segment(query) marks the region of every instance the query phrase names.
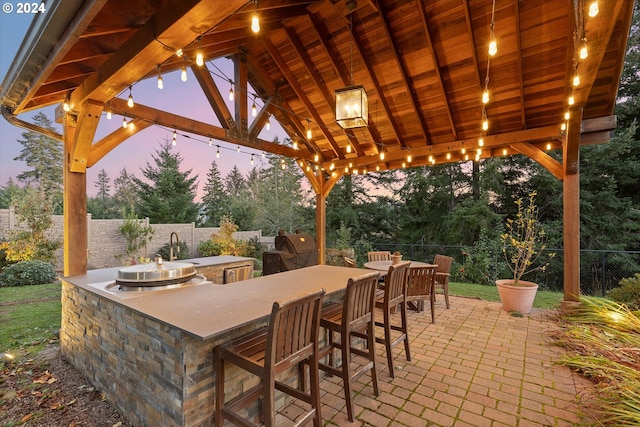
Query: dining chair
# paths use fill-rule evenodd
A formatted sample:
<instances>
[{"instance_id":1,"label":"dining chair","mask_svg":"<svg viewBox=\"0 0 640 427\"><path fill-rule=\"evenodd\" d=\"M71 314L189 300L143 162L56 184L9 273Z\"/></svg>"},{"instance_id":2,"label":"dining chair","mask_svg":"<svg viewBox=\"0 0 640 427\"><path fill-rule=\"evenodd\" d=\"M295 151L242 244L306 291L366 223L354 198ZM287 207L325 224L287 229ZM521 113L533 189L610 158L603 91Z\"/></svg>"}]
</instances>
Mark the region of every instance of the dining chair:
<instances>
[{"instance_id":1,"label":"dining chair","mask_svg":"<svg viewBox=\"0 0 640 427\"><path fill-rule=\"evenodd\" d=\"M380 261L391 260L391 252L389 251L368 251L367 254L368 262L376 261Z\"/></svg>"},{"instance_id":2,"label":"dining chair","mask_svg":"<svg viewBox=\"0 0 640 427\"><path fill-rule=\"evenodd\" d=\"M373 389L375 396L379 396L375 350L374 305L379 273L373 272L348 280L345 296L342 303L332 303L323 308L320 324L328 333L326 345L319 350L319 359L323 360L328 357L328 363L319 362L320 369L342 379L349 422L354 422L354 413L352 383L370 370L371 374ZM353 366L352 354L363 357L366 361ZM366 345L354 345L353 337L365 338ZM341 357L339 361L334 357L334 350L339 350ZM339 341L335 340L334 334L339 337ZM362 340L355 343L362 344Z\"/></svg>"},{"instance_id":3,"label":"dining chair","mask_svg":"<svg viewBox=\"0 0 640 427\"><path fill-rule=\"evenodd\" d=\"M396 347L400 343L404 342L405 354L408 361L411 361L407 322L406 292L408 271L411 261L406 261L390 266L388 273L385 278L384 290L378 290L376 298L376 308L382 309L383 315L382 321L375 321L376 326L380 326L384 329L384 333L383 337L376 336L376 341L385 345L389 370L391 377L395 379L395 373L393 365L393 356L392 349ZM392 323L392 319L395 309L400 306L400 324ZM394 338L392 336L392 331L401 333Z\"/></svg>"},{"instance_id":4,"label":"dining chair","mask_svg":"<svg viewBox=\"0 0 640 427\"><path fill-rule=\"evenodd\" d=\"M434 257L434 262L437 266L435 281L435 290L442 289L446 304L446 308L450 309L448 282L449 284L450 270L454 258L438 254ZM434 294L434 300L435 298L435 292Z\"/></svg>"},{"instance_id":5,"label":"dining chair","mask_svg":"<svg viewBox=\"0 0 640 427\"><path fill-rule=\"evenodd\" d=\"M307 423L311 418L315 427L321 427L321 414L318 361L318 338L322 301L325 291L319 290L312 293L281 302L274 302L268 326L216 347L216 405L215 422L217 427L222 427L227 419L236 425L247 426L262 425L272 427L276 426L275 389L310 405L310 409L301 414L298 424ZM225 365L227 361L259 377L260 383L225 402ZM286 375L280 376L284 371L297 366L299 375L298 382L299 388L295 388L282 381L291 378ZM255 423L250 410L261 396L263 400L259 413L260 424ZM305 372L303 362L310 365L310 391L307 392L304 378Z\"/></svg>"},{"instance_id":6,"label":"dining chair","mask_svg":"<svg viewBox=\"0 0 640 427\"><path fill-rule=\"evenodd\" d=\"M424 310L424 303L427 299L430 303L432 323L435 323L435 316L434 307L435 297L434 292L436 272L436 266L414 267L409 268L407 276L407 283L406 300L409 308L412 302L415 306L416 311L420 312Z\"/></svg>"}]
</instances>

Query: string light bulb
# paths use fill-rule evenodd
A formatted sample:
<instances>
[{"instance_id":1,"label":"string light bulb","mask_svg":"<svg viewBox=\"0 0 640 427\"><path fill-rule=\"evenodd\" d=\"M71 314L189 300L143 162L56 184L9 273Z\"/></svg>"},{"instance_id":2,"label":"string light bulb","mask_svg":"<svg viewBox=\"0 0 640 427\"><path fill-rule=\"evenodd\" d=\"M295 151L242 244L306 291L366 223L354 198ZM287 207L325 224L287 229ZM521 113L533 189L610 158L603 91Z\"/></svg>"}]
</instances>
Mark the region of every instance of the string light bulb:
<instances>
[{"instance_id":1,"label":"string light bulb","mask_svg":"<svg viewBox=\"0 0 640 427\"><path fill-rule=\"evenodd\" d=\"M135 126L133 119L128 123L128 128L132 130L136 127Z\"/></svg>"},{"instance_id":2,"label":"string light bulb","mask_svg":"<svg viewBox=\"0 0 640 427\"><path fill-rule=\"evenodd\" d=\"M575 103L575 99L573 95L571 95L568 99L568 104L570 105L574 105Z\"/></svg>"},{"instance_id":3,"label":"string light bulb","mask_svg":"<svg viewBox=\"0 0 640 427\"><path fill-rule=\"evenodd\" d=\"M268 114L266 124L266 130L270 130L271 125L270 122L270 114Z\"/></svg>"},{"instance_id":4,"label":"string light bulb","mask_svg":"<svg viewBox=\"0 0 640 427\"><path fill-rule=\"evenodd\" d=\"M594 1L592 1L589 7L589 10L588 15L593 18L599 14L599 8L598 1L596 0Z\"/></svg>"},{"instance_id":5,"label":"string light bulb","mask_svg":"<svg viewBox=\"0 0 640 427\"><path fill-rule=\"evenodd\" d=\"M133 87L129 86L129 95L127 103L128 107L132 108L134 105L134 103L132 95L132 88Z\"/></svg>"},{"instance_id":6,"label":"string light bulb","mask_svg":"<svg viewBox=\"0 0 640 427\"><path fill-rule=\"evenodd\" d=\"M319 161L319 155L317 152L314 156L314 161L317 162Z\"/></svg>"},{"instance_id":7,"label":"string light bulb","mask_svg":"<svg viewBox=\"0 0 640 427\"><path fill-rule=\"evenodd\" d=\"M306 136L308 140L311 140L312 138L312 133L310 127L310 121L311 120L307 119L307 125Z\"/></svg>"},{"instance_id":8,"label":"string light bulb","mask_svg":"<svg viewBox=\"0 0 640 427\"><path fill-rule=\"evenodd\" d=\"M201 37L199 37L198 40L198 50L196 54L196 64L199 66L203 66L204 64L204 58L202 52L200 48Z\"/></svg>"},{"instance_id":9,"label":"string light bulb","mask_svg":"<svg viewBox=\"0 0 640 427\"><path fill-rule=\"evenodd\" d=\"M411 163L412 161L412 156L410 152L409 152L406 159L408 163Z\"/></svg>"},{"instance_id":10,"label":"string light bulb","mask_svg":"<svg viewBox=\"0 0 640 427\"><path fill-rule=\"evenodd\" d=\"M583 39L582 42L581 49L580 47L579 55L580 59L586 59L588 56L588 51L587 46L586 39Z\"/></svg>"},{"instance_id":11,"label":"string light bulb","mask_svg":"<svg viewBox=\"0 0 640 427\"><path fill-rule=\"evenodd\" d=\"M379 156L380 160L384 160L385 158L385 154L384 149L380 151Z\"/></svg>"},{"instance_id":12,"label":"string light bulb","mask_svg":"<svg viewBox=\"0 0 640 427\"><path fill-rule=\"evenodd\" d=\"M111 120L112 116L112 114L111 110L110 105L109 105L106 116L108 120Z\"/></svg>"},{"instance_id":13,"label":"string light bulb","mask_svg":"<svg viewBox=\"0 0 640 427\"><path fill-rule=\"evenodd\" d=\"M488 89L486 89L483 91L482 98L482 102L483 104L487 104L489 101L489 94Z\"/></svg>"},{"instance_id":14,"label":"string light bulb","mask_svg":"<svg viewBox=\"0 0 640 427\"><path fill-rule=\"evenodd\" d=\"M127 128L127 124L126 117L123 116L122 127L126 129Z\"/></svg>"},{"instance_id":15,"label":"string light bulb","mask_svg":"<svg viewBox=\"0 0 640 427\"><path fill-rule=\"evenodd\" d=\"M551 147L551 143L547 143L546 145L546 149L547 151L551 150L552 146Z\"/></svg>"},{"instance_id":16,"label":"string light bulb","mask_svg":"<svg viewBox=\"0 0 640 427\"><path fill-rule=\"evenodd\" d=\"M353 152L352 151L352 149L351 144L348 143L346 148L346 152L349 153Z\"/></svg>"},{"instance_id":17,"label":"string light bulb","mask_svg":"<svg viewBox=\"0 0 640 427\"><path fill-rule=\"evenodd\" d=\"M298 148L298 143L297 141L293 141L293 146L294 150L297 150Z\"/></svg>"},{"instance_id":18,"label":"string light bulb","mask_svg":"<svg viewBox=\"0 0 640 427\"><path fill-rule=\"evenodd\" d=\"M179 50L176 50L175 54L177 55L175 56L182 57L184 53L182 49L178 49Z\"/></svg>"},{"instance_id":19,"label":"string light bulb","mask_svg":"<svg viewBox=\"0 0 640 427\"><path fill-rule=\"evenodd\" d=\"M466 153L466 148L463 147L461 150L461 153L464 154Z\"/></svg>"},{"instance_id":20,"label":"string light bulb","mask_svg":"<svg viewBox=\"0 0 640 427\"><path fill-rule=\"evenodd\" d=\"M181 80L184 82L186 82L188 77L186 67L184 64L181 68Z\"/></svg>"},{"instance_id":21,"label":"string light bulb","mask_svg":"<svg viewBox=\"0 0 640 427\"><path fill-rule=\"evenodd\" d=\"M63 103L62 106L63 111L67 112L71 111L71 108L69 102L69 95L67 94Z\"/></svg>"},{"instance_id":22,"label":"string light bulb","mask_svg":"<svg viewBox=\"0 0 640 427\"><path fill-rule=\"evenodd\" d=\"M449 160L451 159L451 153L447 152L449 153L446 153L446 159Z\"/></svg>"},{"instance_id":23,"label":"string light bulb","mask_svg":"<svg viewBox=\"0 0 640 427\"><path fill-rule=\"evenodd\" d=\"M506 156L507 154L507 150L505 147L502 151L503 155Z\"/></svg>"},{"instance_id":24,"label":"string light bulb","mask_svg":"<svg viewBox=\"0 0 640 427\"><path fill-rule=\"evenodd\" d=\"M256 13L252 16L251 29L254 33L256 33L260 32L260 26L259 19Z\"/></svg>"},{"instance_id":25,"label":"string light bulb","mask_svg":"<svg viewBox=\"0 0 640 427\"><path fill-rule=\"evenodd\" d=\"M495 56L497 53L497 42L494 35L492 34L489 45L488 52L490 56Z\"/></svg>"},{"instance_id":26,"label":"string light bulb","mask_svg":"<svg viewBox=\"0 0 640 427\"><path fill-rule=\"evenodd\" d=\"M253 165L254 165L254 154L251 155L250 164Z\"/></svg>"},{"instance_id":27,"label":"string light bulb","mask_svg":"<svg viewBox=\"0 0 640 427\"><path fill-rule=\"evenodd\" d=\"M484 146L484 141L482 137L480 137L478 141L478 144L480 147Z\"/></svg>"},{"instance_id":28,"label":"string light bulb","mask_svg":"<svg viewBox=\"0 0 640 427\"><path fill-rule=\"evenodd\" d=\"M208 143L209 146L212 146L212 138L209 138Z\"/></svg>"},{"instance_id":29,"label":"string light bulb","mask_svg":"<svg viewBox=\"0 0 640 427\"><path fill-rule=\"evenodd\" d=\"M218 146L217 145L216 158L220 158L220 147Z\"/></svg>"},{"instance_id":30,"label":"string light bulb","mask_svg":"<svg viewBox=\"0 0 640 427\"><path fill-rule=\"evenodd\" d=\"M561 125L561 131L565 131L566 129L566 124L564 121Z\"/></svg>"},{"instance_id":31,"label":"string light bulb","mask_svg":"<svg viewBox=\"0 0 640 427\"><path fill-rule=\"evenodd\" d=\"M231 86L229 91L229 95L228 97L230 101L233 101L234 99L234 90L233 85L230 81Z\"/></svg>"},{"instance_id":32,"label":"string light bulb","mask_svg":"<svg viewBox=\"0 0 640 427\"><path fill-rule=\"evenodd\" d=\"M487 132L489 125L488 119L484 118L482 122L482 130Z\"/></svg>"},{"instance_id":33,"label":"string light bulb","mask_svg":"<svg viewBox=\"0 0 640 427\"><path fill-rule=\"evenodd\" d=\"M568 111L566 111L564 115L564 119L567 120L571 119L570 118L570 112Z\"/></svg>"},{"instance_id":34,"label":"string light bulb","mask_svg":"<svg viewBox=\"0 0 640 427\"><path fill-rule=\"evenodd\" d=\"M238 144L237 148L237 152L240 153L240 147Z\"/></svg>"},{"instance_id":35,"label":"string light bulb","mask_svg":"<svg viewBox=\"0 0 640 427\"><path fill-rule=\"evenodd\" d=\"M176 146L177 140L177 132L175 129L173 132L172 146Z\"/></svg>"},{"instance_id":36,"label":"string light bulb","mask_svg":"<svg viewBox=\"0 0 640 427\"><path fill-rule=\"evenodd\" d=\"M163 89L164 85L163 84L163 79L161 73L161 67L162 66L158 65L158 72L157 85L158 89Z\"/></svg>"},{"instance_id":37,"label":"string light bulb","mask_svg":"<svg viewBox=\"0 0 640 427\"><path fill-rule=\"evenodd\" d=\"M573 78L573 80L572 82L574 87L576 87L580 85L580 78L578 73L576 71L576 73Z\"/></svg>"},{"instance_id":38,"label":"string light bulb","mask_svg":"<svg viewBox=\"0 0 640 427\"><path fill-rule=\"evenodd\" d=\"M256 117L257 113L257 108L255 102L255 100L252 105L251 110L252 117Z\"/></svg>"}]
</instances>

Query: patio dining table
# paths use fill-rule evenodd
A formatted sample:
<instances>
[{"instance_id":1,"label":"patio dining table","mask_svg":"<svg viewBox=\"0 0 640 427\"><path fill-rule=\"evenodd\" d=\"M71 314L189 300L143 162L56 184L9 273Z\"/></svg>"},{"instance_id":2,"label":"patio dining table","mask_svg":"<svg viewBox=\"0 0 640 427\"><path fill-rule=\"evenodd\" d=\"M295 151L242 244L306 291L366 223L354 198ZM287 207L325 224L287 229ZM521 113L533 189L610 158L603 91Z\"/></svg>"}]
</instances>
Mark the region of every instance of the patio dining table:
<instances>
[{"instance_id":1,"label":"patio dining table","mask_svg":"<svg viewBox=\"0 0 640 427\"><path fill-rule=\"evenodd\" d=\"M383 276L387 274L390 266L392 265L392 260L382 260L380 261L372 261L364 263L364 267L367 269L379 271L381 276ZM431 264L418 261L411 261L409 268L428 267L437 267L437 264Z\"/></svg>"}]
</instances>

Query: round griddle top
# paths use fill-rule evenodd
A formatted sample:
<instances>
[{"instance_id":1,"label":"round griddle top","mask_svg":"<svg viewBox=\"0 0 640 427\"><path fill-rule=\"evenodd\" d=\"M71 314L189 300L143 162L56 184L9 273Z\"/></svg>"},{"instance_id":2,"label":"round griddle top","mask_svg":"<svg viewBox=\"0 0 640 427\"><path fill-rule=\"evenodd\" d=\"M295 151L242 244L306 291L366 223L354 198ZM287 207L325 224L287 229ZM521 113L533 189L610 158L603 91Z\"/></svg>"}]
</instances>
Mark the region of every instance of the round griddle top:
<instances>
[{"instance_id":1,"label":"round griddle top","mask_svg":"<svg viewBox=\"0 0 640 427\"><path fill-rule=\"evenodd\" d=\"M191 279L196 273L194 264L185 262L170 262L164 261L158 256L154 262L126 267L118 270L118 276L115 282L125 286L157 286L161 284L178 283Z\"/></svg>"}]
</instances>

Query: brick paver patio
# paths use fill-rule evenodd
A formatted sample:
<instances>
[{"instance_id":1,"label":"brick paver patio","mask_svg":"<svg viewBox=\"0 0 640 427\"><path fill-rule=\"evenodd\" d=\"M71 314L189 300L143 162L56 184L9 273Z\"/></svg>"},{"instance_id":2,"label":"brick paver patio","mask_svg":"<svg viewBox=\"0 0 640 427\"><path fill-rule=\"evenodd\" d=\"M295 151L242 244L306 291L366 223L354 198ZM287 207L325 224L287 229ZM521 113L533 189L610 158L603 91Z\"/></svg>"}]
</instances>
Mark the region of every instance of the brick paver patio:
<instances>
[{"instance_id":1,"label":"brick paver patio","mask_svg":"<svg viewBox=\"0 0 640 427\"><path fill-rule=\"evenodd\" d=\"M322 416L325 426L412 426L505 427L557 426L587 425L585 400L591 383L566 367L555 364L562 353L561 349L550 344L549 332L557 326L549 319L553 311L535 310L529 316L513 317L500 309L500 304L473 299L452 297L451 309L445 309L443 301L438 301L436 308L436 324L431 324L429 310L419 313L410 311L409 317L412 360L407 362L401 345L395 349L396 379L390 378L386 364L383 345L378 346L378 359L380 395L375 398L368 374L364 376L355 384L355 422L350 423L347 418L341 381L333 377L324 378L321 383ZM296 419L296 405L289 405L280 416Z\"/></svg>"}]
</instances>

